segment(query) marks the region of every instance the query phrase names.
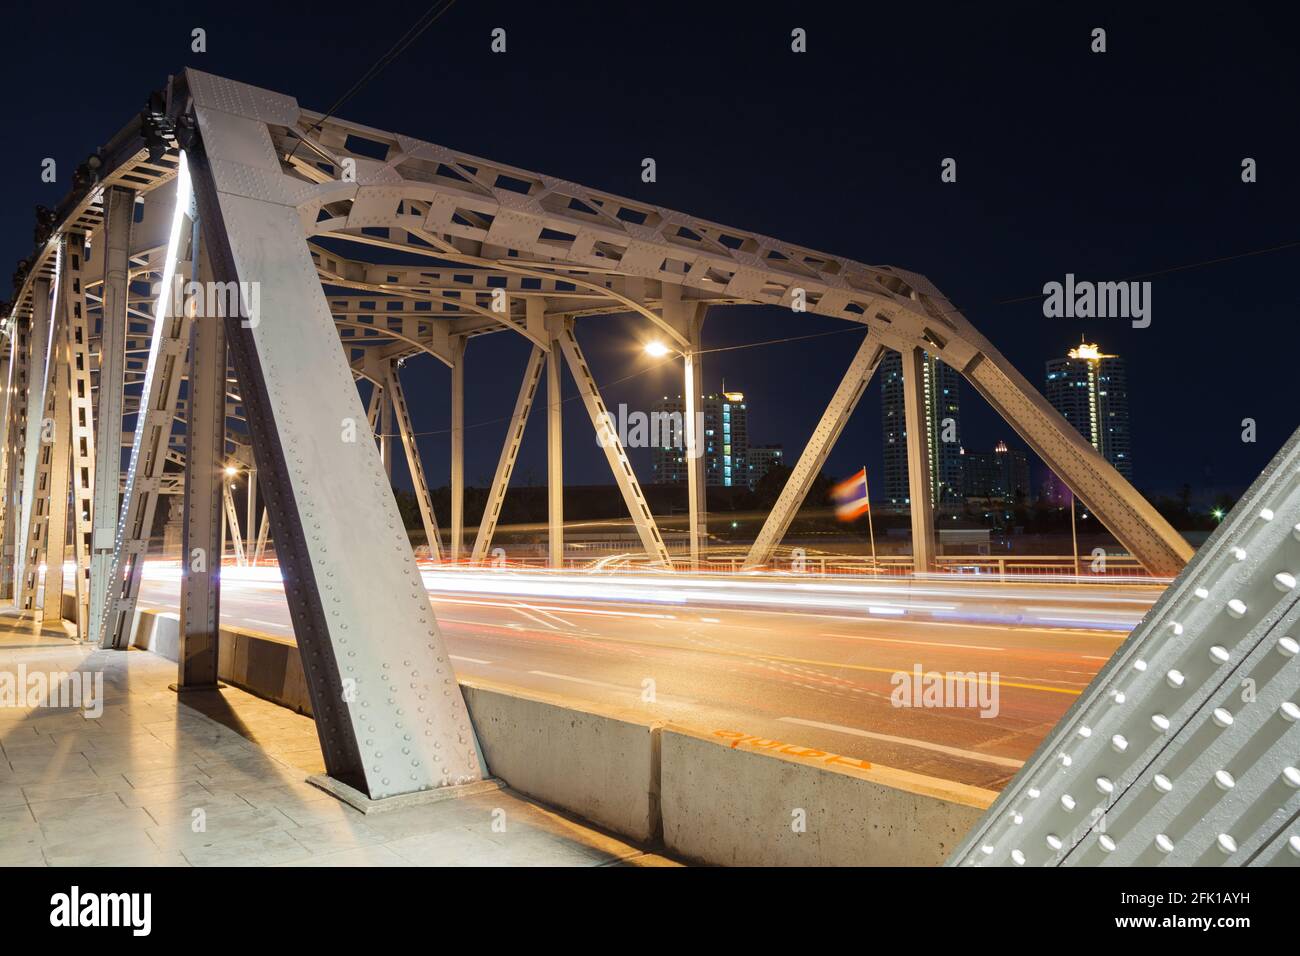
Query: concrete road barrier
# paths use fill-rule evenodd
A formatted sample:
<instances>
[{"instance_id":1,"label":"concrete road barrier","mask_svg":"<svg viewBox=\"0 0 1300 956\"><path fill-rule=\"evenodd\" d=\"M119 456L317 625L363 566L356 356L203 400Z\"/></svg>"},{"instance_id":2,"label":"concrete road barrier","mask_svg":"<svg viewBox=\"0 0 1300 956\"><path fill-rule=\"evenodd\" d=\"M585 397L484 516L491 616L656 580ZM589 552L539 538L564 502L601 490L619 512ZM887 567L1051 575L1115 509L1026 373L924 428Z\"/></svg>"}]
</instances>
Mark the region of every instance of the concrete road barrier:
<instances>
[{"instance_id":1,"label":"concrete road barrier","mask_svg":"<svg viewBox=\"0 0 1300 956\"><path fill-rule=\"evenodd\" d=\"M462 679L461 685L490 773L506 782L514 789L645 844L655 839L659 828L658 783L658 724L646 720L645 714L591 705L522 690Z\"/></svg>"},{"instance_id":2,"label":"concrete road barrier","mask_svg":"<svg viewBox=\"0 0 1300 956\"><path fill-rule=\"evenodd\" d=\"M688 860L725 865L886 866L940 864L997 795L990 791L884 767L821 751L731 731L703 732L670 724L662 728L660 793L664 846Z\"/></svg>"}]
</instances>

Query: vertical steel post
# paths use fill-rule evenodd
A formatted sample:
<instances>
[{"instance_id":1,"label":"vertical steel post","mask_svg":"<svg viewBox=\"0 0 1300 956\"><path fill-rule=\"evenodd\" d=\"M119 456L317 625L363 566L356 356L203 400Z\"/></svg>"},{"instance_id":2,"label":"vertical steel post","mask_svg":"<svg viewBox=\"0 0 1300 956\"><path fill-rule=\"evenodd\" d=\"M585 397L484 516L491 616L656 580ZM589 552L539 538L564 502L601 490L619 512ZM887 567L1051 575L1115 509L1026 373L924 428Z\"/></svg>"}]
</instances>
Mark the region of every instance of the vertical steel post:
<instances>
[{"instance_id":1,"label":"vertical steel post","mask_svg":"<svg viewBox=\"0 0 1300 956\"><path fill-rule=\"evenodd\" d=\"M683 375L685 400L685 419L684 426L688 500L688 530L691 570L699 570L702 550L707 546L707 505L705 475L704 435L699 434L703 391L702 342L703 309L696 309L688 320L688 336L690 344L684 355Z\"/></svg>"},{"instance_id":2,"label":"vertical steel post","mask_svg":"<svg viewBox=\"0 0 1300 956\"><path fill-rule=\"evenodd\" d=\"M451 562L458 562L463 548L464 510L464 383L466 340L465 336L453 336L452 341L450 463L450 493L451 541L449 549Z\"/></svg>"},{"instance_id":3,"label":"vertical steel post","mask_svg":"<svg viewBox=\"0 0 1300 956\"><path fill-rule=\"evenodd\" d=\"M547 465L548 487L548 543L549 567L561 570L564 566L563 466L563 421L561 351L556 332L562 325L562 319L548 320L550 347L546 357L547 403Z\"/></svg>"},{"instance_id":4,"label":"vertical steel post","mask_svg":"<svg viewBox=\"0 0 1300 956\"><path fill-rule=\"evenodd\" d=\"M927 423L927 410L924 384L926 353L918 347L907 347L901 352L902 360L906 438L914 573L925 573L934 568L933 486Z\"/></svg>"},{"instance_id":5,"label":"vertical steel post","mask_svg":"<svg viewBox=\"0 0 1300 956\"><path fill-rule=\"evenodd\" d=\"M127 319L129 246L136 194L128 190L112 188L104 196L105 222L101 247L104 258L100 339L100 362L95 414L96 434L96 452L94 498L92 510L92 546L88 641L99 642L100 611L107 595L119 512L121 464L121 441Z\"/></svg>"},{"instance_id":6,"label":"vertical steel post","mask_svg":"<svg viewBox=\"0 0 1300 956\"><path fill-rule=\"evenodd\" d=\"M29 336L28 385L26 406L20 516L15 545L15 600L21 603L26 560L25 554L30 534L32 506L37 476L45 411L51 310L51 283L41 278L33 284L32 315Z\"/></svg>"},{"instance_id":7,"label":"vertical steel post","mask_svg":"<svg viewBox=\"0 0 1300 956\"><path fill-rule=\"evenodd\" d=\"M189 410L185 443L186 448L180 621L177 690L216 688L218 681L222 504L228 497L224 472L225 445L226 339L224 320L215 316L190 317ZM210 282L211 275L206 255L200 255L200 280ZM196 222L193 242L200 241Z\"/></svg>"}]
</instances>

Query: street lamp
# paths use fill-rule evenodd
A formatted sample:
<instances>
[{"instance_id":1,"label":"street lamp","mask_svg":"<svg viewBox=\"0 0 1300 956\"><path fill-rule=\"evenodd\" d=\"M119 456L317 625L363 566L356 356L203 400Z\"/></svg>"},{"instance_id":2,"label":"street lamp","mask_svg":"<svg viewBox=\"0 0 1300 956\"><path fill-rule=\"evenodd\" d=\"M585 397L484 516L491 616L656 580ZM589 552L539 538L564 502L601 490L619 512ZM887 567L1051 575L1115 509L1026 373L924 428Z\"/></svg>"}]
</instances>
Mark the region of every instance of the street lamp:
<instances>
[{"instance_id":1,"label":"street lamp","mask_svg":"<svg viewBox=\"0 0 1300 956\"><path fill-rule=\"evenodd\" d=\"M645 346L645 352L652 357L657 358L661 358L670 354L672 350L664 343L658 340L649 342Z\"/></svg>"}]
</instances>

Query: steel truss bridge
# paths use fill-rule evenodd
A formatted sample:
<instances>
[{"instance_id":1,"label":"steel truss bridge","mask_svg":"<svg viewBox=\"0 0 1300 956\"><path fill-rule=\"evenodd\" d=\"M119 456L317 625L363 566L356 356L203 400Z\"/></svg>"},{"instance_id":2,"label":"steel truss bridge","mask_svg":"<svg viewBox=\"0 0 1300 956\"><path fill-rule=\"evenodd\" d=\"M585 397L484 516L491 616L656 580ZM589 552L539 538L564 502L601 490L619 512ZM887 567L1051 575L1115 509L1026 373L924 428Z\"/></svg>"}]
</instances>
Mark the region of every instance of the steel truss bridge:
<instances>
[{"instance_id":1,"label":"steel truss bridge","mask_svg":"<svg viewBox=\"0 0 1300 956\"><path fill-rule=\"evenodd\" d=\"M781 305L864 326L865 336L742 567L768 563L887 349L903 356L914 570L936 567L922 376L925 352L958 370L1154 577L1176 576L1192 554L1188 545L924 276L889 266L871 266L300 108L294 98L188 69L78 170L73 192L54 210L38 210L36 251L20 267L4 325L3 496L4 586L19 611L38 620L60 617L63 545L74 553L79 637L111 649L127 645L149 539L160 496L184 494L181 687L215 684L222 518L238 527L223 468L238 462L264 499L260 525L250 489L247 548L256 554L275 541L329 774L375 798L474 780L482 771L464 706L390 488L397 435L413 479L434 559L481 561L488 552L527 420L546 378L550 562L563 563L561 376L567 367L597 432L609 419L576 333L583 316L620 314L644 323L683 355L688 450L696 446L694 406L701 388L701 330L709 306ZM470 339L505 331L531 342L484 515L471 544L464 529L464 387ZM403 360L424 352L451 368L451 535L443 554L399 373ZM601 441L648 561L669 566L668 550L617 436ZM701 455L688 466L690 557L699 567L706 523ZM241 307L215 320L210 298L172 295L176 281L219 290ZM369 406L361 404L360 380L371 382Z\"/></svg>"}]
</instances>

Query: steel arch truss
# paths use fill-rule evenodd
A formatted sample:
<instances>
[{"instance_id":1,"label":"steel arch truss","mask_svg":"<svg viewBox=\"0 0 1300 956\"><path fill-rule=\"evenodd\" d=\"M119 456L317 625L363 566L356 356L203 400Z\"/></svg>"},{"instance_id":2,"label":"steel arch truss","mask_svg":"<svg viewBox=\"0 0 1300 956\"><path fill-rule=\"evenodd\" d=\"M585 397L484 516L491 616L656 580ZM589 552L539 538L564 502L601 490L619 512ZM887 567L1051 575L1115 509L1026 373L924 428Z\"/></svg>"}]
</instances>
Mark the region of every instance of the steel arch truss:
<instances>
[{"instance_id":1,"label":"steel arch truss","mask_svg":"<svg viewBox=\"0 0 1300 956\"><path fill-rule=\"evenodd\" d=\"M863 325L868 337L805 457L808 463L764 531L764 548L774 546L885 348L931 354L963 373L1154 575L1175 575L1191 553L1185 542L922 276L887 266L870 266L300 108L293 98L188 69L150 110L100 151L101 168L62 204L21 280L5 329L8 344L2 477L8 575L21 581L33 503L44 521L51 492L35 494L42 462L37 428L48 406L47 382L63 382L69 422L79 423L76 546L79 589L90 565L88 614L105 646L125 646L156 498L181 490L188 430L257 473L268 518L256 532L258 554L271 527L330 773L378 796L475 779L481 772L467 718L389 484L355 381L364 376L377 385L375 407L386 447L399 432L409 460L420 461L396 370L403 360L424 353L452 368L452 557L464 548L462 419L466 344L481 335L505 332L526 337L533 346L472 558L485 557L542 369L547 371L551 560L563 561L559 368L568 365L651 561L671 559L622 448L606 427L606 408L578 343L577 318L624 313L638 317L687 356L686 376L698 375L701 322L710 305L781 305ZM192 425L185 390L191 323L223 321L231 364L224 417L212 392ZM167 278L195 276L218 284L256 284L258 315L198 315L171 307ZM76 236L92 237L97 252L78 284L84 332L61 303L59 251ZM697 561L705 513L702 487L691 487L692 558ZM420 467L421 517L436 554L438 532ZM58 328L64 364L57 380L46 369L47 343ZM85 367L95 336L112 351L94 368ZM177 219L185 176L192 174L195 202ZM125 478L113 468L123 439L133 450ZM97 383L97 434L85 418ZM85 518L91 473L98 475L92 516ZM245 544L254 539L251 491ZM122 436L122 419L137 419L135 434Z\"/></svg>"},{"instance_id":2,"label":"steel arch truss","mask_svg":"<svg viewBox=\"0 0 1300 956\"><path fill-rule=\"evenodd\" d=\"M380 266L317 250L314 256L322 281L358 292L388 293L371 322L419 322L420 313L447 316L451 332L471 335L511 328L546 349L542 323L531 322L524 301L542 297L547 317L629 312L641 316L682 350L692 347L682 327L664 315L664 303L781 305L865 325L881 344L901 352L922 348L961 373L1153 575L1173 576L1190 558L1191 547L1048 403L930 282L917 274L888 266L870 266L413 139L299 109L292 99L190 71L191 85L222 91L268 133L280 164L257 175L284 181L307 235L390 249L430 260L430 268ZM389 354L408 354L420 348L440 356L438 333L408 328Z\"/></svg>"}]
</instances>

